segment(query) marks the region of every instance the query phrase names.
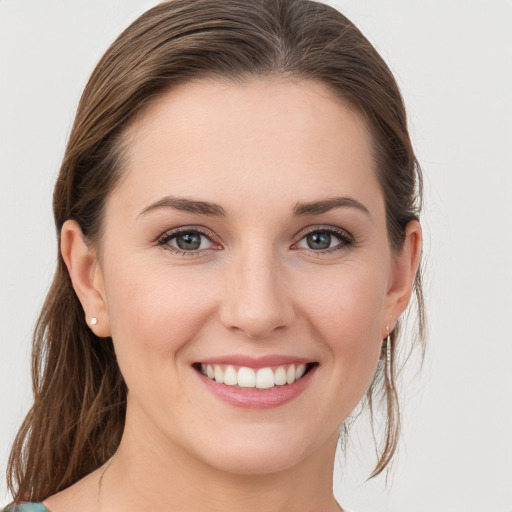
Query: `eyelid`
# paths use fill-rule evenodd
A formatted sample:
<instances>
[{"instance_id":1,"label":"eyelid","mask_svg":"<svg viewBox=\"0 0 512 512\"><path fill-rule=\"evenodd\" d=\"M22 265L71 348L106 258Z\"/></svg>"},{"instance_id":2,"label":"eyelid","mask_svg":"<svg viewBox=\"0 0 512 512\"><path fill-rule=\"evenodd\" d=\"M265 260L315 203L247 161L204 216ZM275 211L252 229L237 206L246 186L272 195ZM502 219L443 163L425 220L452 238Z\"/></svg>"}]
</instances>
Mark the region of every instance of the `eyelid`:
<instances>
[{"instance_id":1,"label":"eyelid","mask_svg":"<svg viewBox=\"0 0 512 512\"><path fill-rule=\"evenodd\" d=\"M212 250L218 250L222 248L217 236L210 230L202 226L196 226L182 226L167 230L156 238L155 243L160 246L174 253L189 255L195 255ZM213 247L205 249L192 250L186 251L168 244L169 241L183 233L189 233L194 232L206 238L217 247Z\"/></svg>"},{"instance_id":2,"label":"eyelid","mask_svg":"<svg viewBox=\"0 0 512 512\"><path fill-rule=\"evenodd\" d=\"M334 247L323 250L316 250L304 248L299 249L304 249L316 254L323 254L347 248L356 244L356 237L346 230L345 229L329 225L315 225L304 228L296 235L297 241L292 244L293 249L297 248L297 244L310 234L318 232L327 232L339 238L341 243Z\"/></svg>"},{"instance_id":3,"label":"eyelid","mask_svg":"<svg viewBox=\"0 0 512 512\"><path fill-rule=\"evenodd\" d=\"M203 226L193 226L182 226L170 229L161 234L156 238L155 243L160 246L165 246L164 248L172 252L191 256L207 252L211 250L221 250L222 246L217 235L209 229ZM292 244L291 249L302 249L318 255L345 249L356 244L356 239L354 235L342 228L330 225L312 225L302 229L294 236L298 240ZM206 238L217 247L186 251L170 245L167 243L172 239L183 233L189 233L195 232ZM317 232L327 232L337 237L340 241L339 245L323 250L316 250L304 248L298 248L297 244L307 236Z\"/></svg>"}]
</instances>

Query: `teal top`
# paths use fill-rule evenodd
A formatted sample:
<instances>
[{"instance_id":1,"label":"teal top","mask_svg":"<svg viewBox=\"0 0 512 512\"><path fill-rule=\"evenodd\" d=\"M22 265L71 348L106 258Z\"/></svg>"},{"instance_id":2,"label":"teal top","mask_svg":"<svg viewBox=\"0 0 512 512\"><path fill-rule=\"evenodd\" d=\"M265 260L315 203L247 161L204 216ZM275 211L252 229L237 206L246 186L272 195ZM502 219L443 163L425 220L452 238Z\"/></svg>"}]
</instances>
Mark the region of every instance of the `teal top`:
<instances>
[{"instance_id":1,"label":"teal top","mask_svg":"<svg viewBox=\"0 0 512 512\"><path fill-rule=\"evenodd\" d=\"M30 503L26 502L28 503L18 504L12 505L4 509L3 512L49 512L47 508L41 503Z\"/></svg>"},{"instance_id":2,"label":"teal top","mask_svg":"<svg viewBox=\"0 0 512 512\"><path fill-rule=\"evenodd\" d=\"M25 503L21 504L17 504L6 508L1 512L51 512L41 503ZM343 512L351 512L349 509L343 508Z\"/></svg>"},{"instance_id":3,"label":"teal top","mask_svg":"<svg viewBox=\"0 0 512 512\"><path fill-rule=\"evenodd\" d=\"M6 508L1 512L51 512L41 503L25 503L21 504L17 504ZM351 512L349 509L343 508L343 512Z\"/></svg>"}]
</instances>

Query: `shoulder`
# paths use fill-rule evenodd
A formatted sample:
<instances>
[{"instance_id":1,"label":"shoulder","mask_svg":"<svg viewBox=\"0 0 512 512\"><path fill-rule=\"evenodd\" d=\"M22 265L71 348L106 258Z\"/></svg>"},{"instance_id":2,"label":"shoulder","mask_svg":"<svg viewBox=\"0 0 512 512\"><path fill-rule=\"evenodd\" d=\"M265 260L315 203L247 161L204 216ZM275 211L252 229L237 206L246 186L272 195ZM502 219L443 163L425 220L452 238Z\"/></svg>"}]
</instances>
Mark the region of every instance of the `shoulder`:
<instances>
[{"instance_id":1,"label":"shoulder","mask_svg":"<svg viewBox=\"0 0 512 512\"><path fill-rule=\"evenodd\" d=\"M49 512L47 508L41 503L30 503L26 503L18 504L14 504L9 506L5 508L2 512Z\"/></svg>"}]
</instances>

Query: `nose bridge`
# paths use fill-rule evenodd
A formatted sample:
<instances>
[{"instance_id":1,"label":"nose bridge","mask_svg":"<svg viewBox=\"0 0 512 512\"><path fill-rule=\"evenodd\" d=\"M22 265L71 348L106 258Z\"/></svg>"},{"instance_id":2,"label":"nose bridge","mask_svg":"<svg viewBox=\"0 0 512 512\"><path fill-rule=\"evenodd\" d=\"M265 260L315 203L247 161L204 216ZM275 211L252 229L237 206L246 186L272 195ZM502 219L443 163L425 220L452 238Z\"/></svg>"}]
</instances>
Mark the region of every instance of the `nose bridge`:
<instances>
[{"instance_id":1,"label":"nose bridge","mask_svg":"<svg viewBox=\"0 0 512 512\"><path fill-rule=\"evenodd\" d=\"M277 329L285 327L290 323L293 317L293 306L289 300L281 262L269 242L261 241L258 243L252 243L234 255L228 272L229 277L226 281L226 286L223 304L222 319L226 327L241 331L247 336L252 338L265 337L271 334Z\"/></svg>"}]
</instances>

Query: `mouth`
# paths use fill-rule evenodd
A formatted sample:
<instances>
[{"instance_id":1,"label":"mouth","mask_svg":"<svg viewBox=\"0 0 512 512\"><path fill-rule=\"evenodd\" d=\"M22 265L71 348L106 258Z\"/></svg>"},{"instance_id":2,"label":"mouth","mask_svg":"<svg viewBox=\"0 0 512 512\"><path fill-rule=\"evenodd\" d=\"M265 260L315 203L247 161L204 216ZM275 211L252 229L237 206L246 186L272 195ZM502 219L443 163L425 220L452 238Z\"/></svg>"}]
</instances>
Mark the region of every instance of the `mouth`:
<instances>
[{"instance_id":1,"label":"mouth","mask_svg":"<svg viewBox=\"0 0 512 512\"><path fill-rule=\"evenodd\" d=\"M237 389L251 389L263 391L278 388L284 388L293 384L302 379L318 366L318 362L284 364L276 366L270 366L255 368L230 364L197 362L192 365L194 369L209 379L217 383Z\"/></svg>"}]
</instances>

